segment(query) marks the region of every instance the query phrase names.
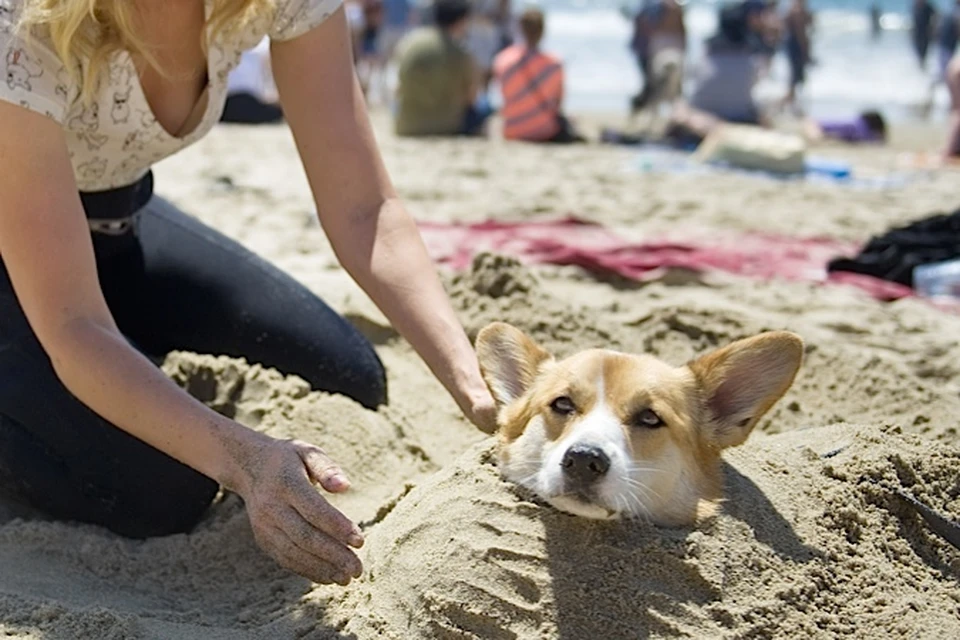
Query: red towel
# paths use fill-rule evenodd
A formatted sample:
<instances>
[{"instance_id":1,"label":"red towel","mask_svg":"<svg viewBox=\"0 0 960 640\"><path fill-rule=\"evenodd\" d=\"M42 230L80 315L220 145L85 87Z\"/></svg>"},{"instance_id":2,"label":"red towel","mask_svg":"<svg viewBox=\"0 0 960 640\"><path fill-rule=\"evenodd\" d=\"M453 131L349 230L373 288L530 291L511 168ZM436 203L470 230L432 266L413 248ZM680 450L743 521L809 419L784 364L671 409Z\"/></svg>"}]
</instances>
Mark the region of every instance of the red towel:
<instances>
[{"instance_id":1,"label":"red towel","mask_svg":"<svg viewBox=\"0 0 960 640\"><path fill-rule=\"evenodd\" d=\"M429 252L435 261L459 269L468 268L475 254L486 251L514 256L524 262L579 266L597 273L612 274L639 281L655 279L667 268L679 268L702 272L715 270L755 278L815 282L833 282L855 286L882 300L893 300L913 295L910 287L866 276L847 273L827 274L826 263L835 256L855 254L859 247L852 243L825 238L796 238L763 233L749 233L697 242L663 240L638 243L627 241L600 225L572 217L558 219L517 222L487 221L473 224L421 222L419 226Z\"/></svg>"}]
</instances>

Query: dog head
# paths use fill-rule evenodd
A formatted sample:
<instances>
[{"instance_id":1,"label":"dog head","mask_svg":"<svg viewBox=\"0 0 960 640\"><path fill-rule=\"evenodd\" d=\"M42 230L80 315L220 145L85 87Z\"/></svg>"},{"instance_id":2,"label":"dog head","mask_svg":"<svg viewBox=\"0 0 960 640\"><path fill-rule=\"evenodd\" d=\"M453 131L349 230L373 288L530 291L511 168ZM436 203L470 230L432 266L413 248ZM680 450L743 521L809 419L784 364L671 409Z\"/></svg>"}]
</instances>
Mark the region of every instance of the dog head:
<instances>
[{"instance_id":1,"label":"dog head","mask_svg":"<svg viewBox=\"0 0 960 640\"><path fill-rule=\"evenodd\" d=\"M790 387L802 361L803 342L790 332L769 332L733 343L681 367L673 367L649 355L632 355L602 349L586 350L559 362L521 331L501 322L484 327L475 343L483 376L498 405L499 464L504 477L530 490L560 510L590 518L642 517L663 525L690 524L713 513L721 494L720 451L744 442L758 421Z\"/></svg>"}]
</instances>

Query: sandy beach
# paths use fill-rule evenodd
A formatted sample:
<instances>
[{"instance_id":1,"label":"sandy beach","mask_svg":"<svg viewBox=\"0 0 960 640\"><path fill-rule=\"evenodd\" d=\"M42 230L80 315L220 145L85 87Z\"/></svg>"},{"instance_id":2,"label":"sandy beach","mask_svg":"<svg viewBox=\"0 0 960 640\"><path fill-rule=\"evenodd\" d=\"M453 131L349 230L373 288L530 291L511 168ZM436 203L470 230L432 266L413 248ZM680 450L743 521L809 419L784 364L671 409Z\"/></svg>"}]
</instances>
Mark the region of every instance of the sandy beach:
<instances>
[{"instance_id":1,"label":"sandy beach","mask_svg":"<svg viewBox=\"0 0 960 640\"><path fill-rule=\"evenodd\" d=\"M365 529L364 577L347 588L317 586L283 571L256 548L240 499L223 495L194 533L144 541L124 540L96 527L0 517L0 636L16 638L337 639L598 639L641 638L960 637L960 552L931 531L897 494L902 489L953 520L960 520L960 366L956 357L960 318L914 298L885 304L846 286L671 273L644 284L594 277L576 267L536 266L486 254L461 274L444 269L444 281L470 336L494 319L514 323L559 356L595 346L650 353L676 365L730 341L774 328L796 331L808 346L798 381L744 445L725 456L726 501L718 517L696 528L665 529L640 522L594 523L567 516L531 500L500 479L490 455L494 443L467 423L423 364L340 267L320 229L288 129L220 126L198 144L155 167L158 192L288 271L350 319L373 341L388 370L390 405L373 413L342 397L311 391L303 381L246 362L208 354L170 353L163 369L202 401L256 429L318 443L346 468L355 488L332 501ZM959 207L956 170L920 172L889 189L860 189L820 183L784 182L747 175L663 173L637 170L637 150L589 145L567 148L472 140L399 140L382 114L374 116L388 168L413 214L421 221L535 220L572 214L604 225L627 239L730 237L756 231L859 242L892 226ZM937 148L939 129L914 125L897 128L888 149L825 147L816 154L850 161L860 175L899 173L905 151ZM585 128L595 131L600 120L588 117Z\"/></svg>"}]
</instances>

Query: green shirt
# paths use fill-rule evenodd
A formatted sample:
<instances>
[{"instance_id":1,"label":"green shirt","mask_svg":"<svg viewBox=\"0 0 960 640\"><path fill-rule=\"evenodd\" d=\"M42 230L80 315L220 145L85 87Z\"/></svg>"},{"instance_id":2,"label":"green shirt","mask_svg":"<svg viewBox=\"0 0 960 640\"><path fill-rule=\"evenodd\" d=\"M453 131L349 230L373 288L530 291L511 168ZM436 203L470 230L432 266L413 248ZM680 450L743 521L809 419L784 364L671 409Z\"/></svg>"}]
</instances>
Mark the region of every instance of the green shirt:
<instances>
[{"instance_id":1,"label":"green shirt","mask_svg":"<svg viewBox=\"0 0 960 640\"><path fill-rule=\"evenodd\" d=\"M395 123L396 134L404 136L453 135L460 132L466 110L473 98L469 94L475 80L475 68L470 54L460 45L436 27L424 27L408 35L399 45L399 69L398 110Z\"/></svg>"}]
</instances>

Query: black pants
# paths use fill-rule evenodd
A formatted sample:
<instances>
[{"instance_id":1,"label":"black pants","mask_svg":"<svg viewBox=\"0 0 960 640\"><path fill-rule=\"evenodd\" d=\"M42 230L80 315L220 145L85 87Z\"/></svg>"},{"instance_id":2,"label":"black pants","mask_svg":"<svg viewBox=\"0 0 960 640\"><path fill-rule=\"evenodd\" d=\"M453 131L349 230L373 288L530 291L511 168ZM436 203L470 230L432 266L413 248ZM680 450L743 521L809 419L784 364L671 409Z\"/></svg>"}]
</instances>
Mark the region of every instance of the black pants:
<instances>
[{"instance_id":1,"label":"black pants","mask_svg":"<svg viewBox=\"0 0 960 640\"><path fill-rule=\"evenodd\" d=\"M321 300L283 272L163 200L147 193L134 230L120 235L93 234L101 287L119 327L132 344L149 356L160 357L174 349L238 356L306 379L315 389L344 394L371 408L386 402L385 372L370 343ZM30 329L13 292L5 269L0 265L0 496L27 504L55 518L99 524L128 537L146 537L187 531L199 520L218 490L216 483L102 419L69 393L58 379L45 352ZM91 217L111 217L103 208L102 199L86 209Z\"/></svg>"},{"instance_id":2,"label":"black pants","mask_svg":"<svg viewBox=\"0 0 960 640\"><path fill-rule=\"evenodd\" d=\"M244 124L269 124L283 121L283 111L278 105L265 103L252 94L242 93L228 95L220 121L222 122Z\"/></svg>"}]
</instances>

